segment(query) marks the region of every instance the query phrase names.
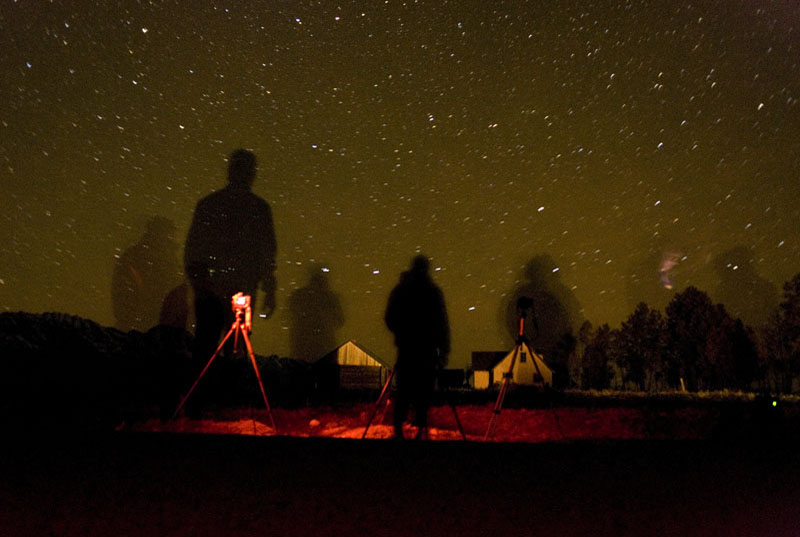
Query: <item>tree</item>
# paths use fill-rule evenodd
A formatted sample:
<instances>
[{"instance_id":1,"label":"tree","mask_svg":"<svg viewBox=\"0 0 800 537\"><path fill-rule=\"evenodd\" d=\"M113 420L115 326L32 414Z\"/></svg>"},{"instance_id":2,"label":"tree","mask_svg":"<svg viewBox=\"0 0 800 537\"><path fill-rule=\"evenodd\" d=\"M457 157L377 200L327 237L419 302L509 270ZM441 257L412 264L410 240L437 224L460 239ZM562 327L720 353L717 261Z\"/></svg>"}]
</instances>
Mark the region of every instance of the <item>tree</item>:
<instances>
[{"instance_id":1,"label":"tree","mask_svg":"<svg viewBox=\"0 0 800 537\"><path fill-rule=\"evenodd\" d=\"M706 346L706 354L708 358L710 367L706 382L708 388L717 389L730 387L745 390L750 389L756 377L758 365L758 355L751 330L744 326L742 321L725 314L708 334Z\"/></svg>"},{"instance_id":2,"label":"tree","mask_svg":"<svg viewBox=\"0 0 800 537\"><path fill-rule=\"evenodd\" d=\"M797 376L800 372L800 272L794 278L786 283L783 288L784 298L780 305L780 310L782 317L782 333L788 352L788 357L790 362L788 369L793 377Z\"/></svg>"},{"instance_id":3,"label":"tree","mask_svg":"<svg viewBox=\"0 0 800 537\"><path fill-rule=\"evenodd\" d=\"M706 293L694 287L689 287L684 292L676 294L666 308L667 322L668 344L671 354L667 373L669 382L674 386L679 385L682 379L689 390L696 390L706 387L703 381L707 376L710 364L706 351L707 337L719 318L718 310Z\"/></svg>"},{"instance_id":4,"label":"tree","mask_svg":"<svg viewBox=\"0 0 800 537\"><path fill-rule=\"evenodd\" d=\"M610 359L612 342L614 335L608 324L604 324L597 329L584 349L582 363L582 383L584 389L596 389L601 390L609 387L613 374L612 368L610 366Z\"/></svg>"},{"instance_id":5,"label":"tree","mask_svg":"<svg viewBox=\"0 0 800 537\"><path fill-rule=\"evenodd\" d=\"M650 390L658 388L666 370L667 342L666 323L661 313L657 310L650 309L648 305L642 302L637 305L635 310L621 326L616 335L613 355L617 363L624 370L624 382L631 383L640 390Z\"/></svg>"},{"instance_id":6,"label":"tree","mask_svg":"<svg viewBox=\"0 0 800 537\"><path fill-rule=\"evenodd\" d=\"M577 339L570 333L565 333L557 340L554 348L553 348L547 361L553 372L553 387L557 389L563 389L572 386L575 382L570 376L570 370L569 365L575 354L577 345Z\"/></svg>"},{"instance_id":7,"label":"tree","mask_svg":"<svg viewBox=\"0 0 800 537\"><path fill-rule=\"evenodd\" d=\"M768 324L762 332L761 342L762 352L762 361L768 381L776 391L787 393L792 391L794 379L800 374L800 272L783 285L783 300Z\"/></svg>"},{"instance_id":8,"label":"tree","mask_svg":"<svg viewBox=\"0 0 800 537\"><path fill-rule=\"evenodd\" d=\"M669 350L671 354L668 375L673 384L683 379L690 390L708 390L732 387L747 389L755 378L757 370L757 354L751 331L744 326L740 319L733 319L722 305L713 303L705 292L692 287L675 296L667 307L667 329Z\"/></svg>"}]
</instances>

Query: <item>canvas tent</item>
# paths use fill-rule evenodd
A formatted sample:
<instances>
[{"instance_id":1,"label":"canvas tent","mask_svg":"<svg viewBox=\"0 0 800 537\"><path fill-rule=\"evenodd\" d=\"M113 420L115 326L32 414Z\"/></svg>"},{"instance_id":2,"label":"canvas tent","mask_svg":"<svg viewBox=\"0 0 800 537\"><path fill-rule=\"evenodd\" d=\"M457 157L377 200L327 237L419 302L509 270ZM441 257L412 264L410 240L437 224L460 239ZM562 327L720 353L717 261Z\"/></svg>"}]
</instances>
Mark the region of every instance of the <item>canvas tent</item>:
<instances>
[{"instance_id":1,"label":"canvas tent","mask_svg":"<svg viewBox=\"0 0 800 537\"><path fill-rule=\"evenodd\" d=\"M475 389L486 389L496 383L501 383L511 364L516 347L510 351L498 353L494 352L473 353L473 381ZM542 356L534 352L528 345L522 344L512 371L512 383L523 385L529 385L552 386L552 371L544 362Z\"/></svg>"},{"instance_id":2,"label":"canvas tent","mask_svg":"<svg viewBox=\"0 0 800 537\"><path fill-rule=\"evenodd\" d=\"M316 365L321 377L320 382L329 388L350 389L376 389L380 390L388 377L391 367L382 360L353 340L349 340L328 353L319 360Z\"/></svg>"}]
</instances>

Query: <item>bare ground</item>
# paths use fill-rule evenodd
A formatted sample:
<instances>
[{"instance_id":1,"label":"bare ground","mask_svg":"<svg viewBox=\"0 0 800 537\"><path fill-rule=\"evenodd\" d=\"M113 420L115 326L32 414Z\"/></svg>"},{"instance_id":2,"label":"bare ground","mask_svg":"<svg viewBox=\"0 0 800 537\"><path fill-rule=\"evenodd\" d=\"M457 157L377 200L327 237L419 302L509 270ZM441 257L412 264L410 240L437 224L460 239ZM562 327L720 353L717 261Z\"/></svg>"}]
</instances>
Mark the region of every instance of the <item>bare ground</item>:
<instances>
[{"instance_id":1,"label":"bare ground","mask_svg":"<svg viewBox=\"0 0 800 537\"><path fill-rule=\"evenodd\" d=\"M164 421L149 419L124 424L123 431L74 435L29 431L7 435L0 456L0 536L57 535L69 536L118 535L202 536L207 535L457 535L461 537L495 535L656 535L795 536L800 534L800 470L797 434L791 423L755 428L738 413L728 415L719 409L553 408L502 410L495 442L482 442L492 405L469 405L456 408L469 441L461 441L450 406L436 407L432 413L431 441L389 441L388 415L379 412L366 440L360 440L373 405L366 403L339 408L275 409L278 434L267 426L266 411L246 409L220 411L201 420Z\"/></svg>"},{"instance_id":2,"label":"bare ground","mask_svg":"<svg viewBox=\"0 0 800 537\"><path fill-rule=\"evenodd\" d=\"M30 535L439 535L480 536L491 535L796 535L800 527L800 478L795 445L773 445L761 442L645 441L542 443L416 442L158 433L114 433L56 442L30 438L5 447L2 462L0 528L5 536Z\"/></svg>"}]
</instances>

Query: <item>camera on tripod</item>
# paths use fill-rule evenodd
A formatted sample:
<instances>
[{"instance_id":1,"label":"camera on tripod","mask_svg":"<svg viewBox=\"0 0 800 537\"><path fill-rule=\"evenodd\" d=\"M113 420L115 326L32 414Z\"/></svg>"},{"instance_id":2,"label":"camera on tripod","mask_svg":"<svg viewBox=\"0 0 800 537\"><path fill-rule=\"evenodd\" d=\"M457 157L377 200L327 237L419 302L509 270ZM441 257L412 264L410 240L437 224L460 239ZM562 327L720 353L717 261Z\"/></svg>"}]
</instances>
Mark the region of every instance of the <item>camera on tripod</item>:
<instances>
[{"instance_id":1,"label":"camera on tripod","mask_svg":"<svg viewBox=\"0 0 800 537\"><path fill-rule=\"evenodd\" d=\"M516 306L518 313L521 315L526 315L533 307L534 302L532 298L527 296L523 296L518 299Z\"/></svg>"},{"instance_id":2,"label":"camera on tripod","mask_svg":"<svg viewBox=\"0 0 800 537\"><path fill-rule=\"evenodd\" d=\"M174 420L203 377L230 337L234 335L233 353L236 353L239 336L245 341L247 351L257 379L263 400L267 410L272 428L277 430L258 367L249 337L252 330L251 303L251 296L240 292L232 296L231 304L235 317L231 327L188 392L183 398L173 414Z\"/></svg>"},{"instance_id":3,"label":"camera on tripod","mask_svg":"<svg viewBox=\"0 0 800 537\"><path fill-rule=\"evenodd\" d=\"M248 333L252 332L252 320L251 299L251 295L244 295L241 291L232 296L232 309L238 321L244 325L244 327Z\"/></svg>"}]
</instances>

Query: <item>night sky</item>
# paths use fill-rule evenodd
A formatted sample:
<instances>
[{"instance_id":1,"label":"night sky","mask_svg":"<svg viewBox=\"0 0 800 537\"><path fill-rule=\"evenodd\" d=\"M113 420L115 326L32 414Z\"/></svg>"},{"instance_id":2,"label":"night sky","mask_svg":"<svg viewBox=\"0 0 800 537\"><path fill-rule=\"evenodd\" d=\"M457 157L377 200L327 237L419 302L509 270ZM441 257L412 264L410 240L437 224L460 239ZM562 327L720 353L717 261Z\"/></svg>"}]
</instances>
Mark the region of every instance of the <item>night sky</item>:
<instances>
[{"instance_id":1,"label":"night sky","mask_svg":"<svg viewBox=\"0 0 800 537\"><path fill-rule=\"evenodd\" d=\"M800 270L800 8L794 1L453 1L247 2L56 2L3 0L0 10L0 308L9 311L60 311L114 325L111 286L115 260L140 240L153 216L174 227L174 241L160 248L161 260L174 269L165 282L179 284L183 244L197 199L225 185L226 158L235 148L249 148L260 160L254 191L272 205L278 242L278 310L272 318L255 322L253 337L256 353L286 355L297 332L291 297L306 297L310 281L323 282L341 303L344 324L327 321L331 300L305 316L327 326L337 344L352 338L391 362L395 350L382 318L389 291L417 252L428 254L447 301L453 336L452 366L466 366L471 351L508 349L515 343L504 326L507 305L527 278L532 261L549 285L569 294L582 319L619 325L641 300L662 308L677 291L694 284L721 302L725 296L745 296L744 283L776 296L782 284Z\"/></svg>"}]
</instances>

